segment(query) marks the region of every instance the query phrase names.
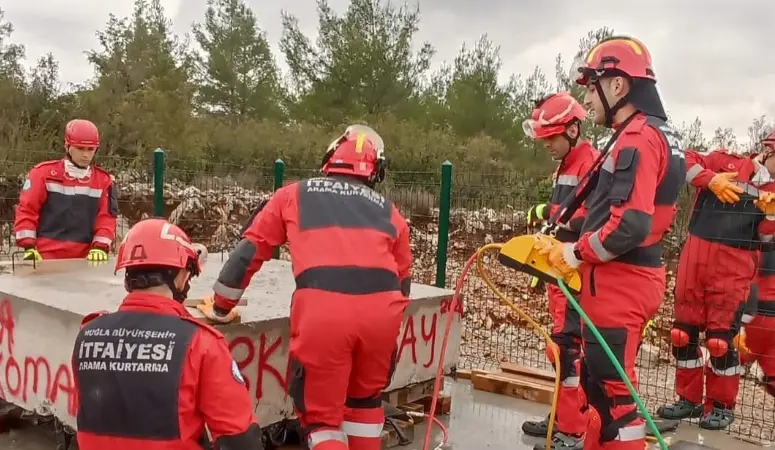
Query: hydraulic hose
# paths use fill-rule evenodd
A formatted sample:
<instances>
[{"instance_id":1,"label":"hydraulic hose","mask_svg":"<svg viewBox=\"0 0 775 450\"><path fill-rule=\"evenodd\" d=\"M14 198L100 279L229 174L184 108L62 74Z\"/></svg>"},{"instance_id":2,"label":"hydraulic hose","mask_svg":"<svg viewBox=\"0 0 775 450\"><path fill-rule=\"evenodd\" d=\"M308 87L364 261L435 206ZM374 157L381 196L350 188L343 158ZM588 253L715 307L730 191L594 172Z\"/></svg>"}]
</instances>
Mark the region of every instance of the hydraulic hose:
<instances>
[{"instance_id":1,"label":"hydraulic hose","mask_svg":"<svg viewBox=\"0 0 775 450\"><path fill-rule=\"evenodd\" d=\"M585 324L589 329L602 347L608 358L615 368L622 380L626 385L638 408L646 420L662 450L669 450L667 445L646 407L625 371L613 353L610 347L597 328L570 292L565 284L562 280L558 280L558 285L573 308L578 312Z\"/></svg>"}]
</instances>

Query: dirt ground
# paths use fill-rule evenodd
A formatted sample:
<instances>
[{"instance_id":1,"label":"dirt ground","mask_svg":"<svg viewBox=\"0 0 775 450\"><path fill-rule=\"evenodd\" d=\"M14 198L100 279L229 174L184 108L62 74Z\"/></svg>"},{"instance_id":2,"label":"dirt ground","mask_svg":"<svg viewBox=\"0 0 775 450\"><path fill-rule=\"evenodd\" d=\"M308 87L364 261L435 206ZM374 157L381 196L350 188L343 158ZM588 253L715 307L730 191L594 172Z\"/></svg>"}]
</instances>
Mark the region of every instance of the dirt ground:
<instances>
[{"instance_id":1,"label":"dirt ground","mask_svg":"<svg viewBox=\"0 0 775 450\"><path fill-rule=\"evenodd\" d=\"M468 381L448 382L446 390L453 398L451 414L441 418L449 431L449 441L444 450L467 450L484 447L490 450L530 450L540 440L523 435L520 426L523 421L545 416L548 412L546 406L474 390ZM740 441L722 433L703 431L689 424L682 424L677 433L665 436L669 446L683 440L705 445L707 450L759 450L763 448ZM0 450L56 450L53 434L50 427L37 427L33 426L19 430L13 430L9 433L0 434ZM396 447L408 450L421 450L426 429L424 425L415 428L413 443L405 447ZM432 447L441 440L441 433L434 429ZM655 444L650 449L659 449ZM298 447L287 447L288 450Z\"/></svg>"}]
</instances>

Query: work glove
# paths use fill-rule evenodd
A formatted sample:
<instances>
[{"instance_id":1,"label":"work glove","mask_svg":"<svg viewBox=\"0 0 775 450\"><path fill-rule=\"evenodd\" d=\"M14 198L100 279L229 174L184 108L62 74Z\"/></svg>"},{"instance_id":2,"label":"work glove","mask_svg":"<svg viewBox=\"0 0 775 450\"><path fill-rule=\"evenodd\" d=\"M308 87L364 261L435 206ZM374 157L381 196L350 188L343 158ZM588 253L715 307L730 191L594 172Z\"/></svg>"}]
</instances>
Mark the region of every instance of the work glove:
<instances>
[{"instance_id":1,"label":"work glove","mask_svg":"<svg viewBox=\"0 0 775 450\"><path fill-rule=\"evenodd\" d=\"M98 248L92 248L89 252L87 256L87 260L93 262L103 262L108 260L108 255L106 251L102 249Z\"/></svg>"},{"instance_id":2,"label":"work glove","mask_svg":"<svg viewBox=\"0 0 775 450\"><path fill-rule=\"evenodd\" d=\"M43 259L40 253L34 248L26 248L23 256L23 260L30 260L39 261Z\"/></svg>"},{"instance_id":3,"label":"work glove","mask_svg":"<svg viewBox=\"0 0 775 450\"><path fill-rule=\"evenodd\" d=\"M529 209L527 217L527 223L529 226L533 226L543 221L548 219L549 212L549 208L547 204L543 203L534 206Z\"/></svg>"},{"instance_id":4,"label":"work glove","mask_svg":"<svg viewBox=\"0 0 775 450\"><path fill-rule=\"evenodd\" d=\"M755 205L766 215L770 216L775 215L775 193L764 191L760 191L758 200L754 201Z\"/></svg>"},{"instance_id":5,"label":"work glove","mask_svg":"<svg viewBox=\"0 0 775 450\"><path fill-rule=\"evenodd\" d=\"M649 320L646 324L643 329L642 336L644 339L647 337L648 330L654 326L654 322L653 320Z\"/></svg>"},{"instance_id":6,"label":"work glove","mask_svg":"<svg viewBox=\"0 0 775 450\"><path fill-rule=\"evenodd\" d=\"M740 200L739 194L745 190L739 186L733 184L733 180L739 174L736 172L732 172L730 173L719 173L713 176L708 185L708 187L722 203L734 203Z\"/></svg>"},{"instance_id":7,"label":"work glove","mask_svg":"<svg viewBox=\"0 0 775 450\"><path fill-rule=\"evenodd\" d=\"M214 322L226 324L236 320L239 316L238 310L234 309L224 315L217 311L214 304L214 298L210 297L205 299L199 304L196 307L205 317Z\"/></svg>"},{"instance_id":8,"label":"work glove","mask_svg":"<svg viewBox=\"0 0 775 450\"><path fill-rule=\"evenodd\" d=\"M533 276L531 278L529 286L531 290L536 291L542 291L544 287L544 282L537 277Z\"/></svg>"},{"instance_id":9,"label":"work glove","mask_svg":"<svg viewBox=\"0 0 775 450\"><path fill-rule=\"evenodd\" d=\"M746 338L745 327L743 327L737 335L733 339L733 344L738 351L742 358L751 354L750 350L746 344Z\"/></svg>"},{"instance_id":10,"label":"work glove","mask_svg":"<svg viewBox=\"0 0 775 450\"><path fill-rule=\"evenodd\" d=\"M539 247L540 245L539 255L547 255L548 263L565 277L574 273L581 263L574 257L572 257L573 243L562 243L554 239L546 237L541 237Z\"/></svg>"}]
</instances>

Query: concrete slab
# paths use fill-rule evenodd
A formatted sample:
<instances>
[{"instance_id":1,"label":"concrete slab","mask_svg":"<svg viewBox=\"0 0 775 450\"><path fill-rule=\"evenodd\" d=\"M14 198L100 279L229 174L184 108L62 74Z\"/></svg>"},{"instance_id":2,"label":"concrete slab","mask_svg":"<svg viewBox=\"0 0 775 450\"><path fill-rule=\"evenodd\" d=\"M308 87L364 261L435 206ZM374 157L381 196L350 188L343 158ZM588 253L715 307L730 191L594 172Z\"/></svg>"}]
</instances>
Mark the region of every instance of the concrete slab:
<instances>
[{"instance_id":1,"label":"concrete slab","mask_svg":"<svg viewBox=\"0 0 775 450\"><path fill-rule=\"evenodd\" d=\"M98 266L83 260L39 265L36 270L25 269L13 275L8 264L0 266L0 397L26 409L44 414L52 413L71 426L75 426L76 401L70 364L73 343L84 315L99 310L115 311L125 295L122 272L113 275L113 260ZM259 422L269 424L292 416L292 404L285 394L288 341L289 337L288 320L290 300L295 286L289 262L269 261L264 266L244 294L248 305L239 308L243 322L219 327L226 336L235 359L249 385ZM433 379L438 363L445 323L448 317L451 291L413 283L411 301L399 338L398 365L388 391ZM203 274L192 283L191 298L202 298L208 295L223 263L216 257L206 263ZM460 338L460 315L455 313L444 365L447 372L458 362ZM194 315L199 312L189 307Z\"/></svg>"}]
</instances>

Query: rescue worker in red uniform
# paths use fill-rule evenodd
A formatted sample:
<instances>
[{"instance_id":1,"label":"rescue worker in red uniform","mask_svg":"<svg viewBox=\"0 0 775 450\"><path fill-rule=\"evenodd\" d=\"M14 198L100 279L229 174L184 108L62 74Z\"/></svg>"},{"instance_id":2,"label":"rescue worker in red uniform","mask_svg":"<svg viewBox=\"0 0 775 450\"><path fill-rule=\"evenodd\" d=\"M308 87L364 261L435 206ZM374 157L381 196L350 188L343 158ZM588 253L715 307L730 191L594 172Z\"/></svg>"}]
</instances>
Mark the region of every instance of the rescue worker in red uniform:
<instances>
[{"instance_id":1,"label":"rescue worker in red uniform","mask_svg":"<svg viewBox=\"0 0 775 450\"><path fill-rule=\"evenodd\" d=\"M775 162L770 149L750 158L717 150L706 154L687 150L687 180L697 191L689 226L689 234L681 252L675 289L675 319L671 333L672 351L677 363L675 383L678 400L659 409L658 416L668 419L700 418L700 427L712 430L724 429L735 420L733 412L739 390L741 370L740 357L732 342L742 327L743 310L756 274L758 255L763 241L771 241L775 234L775 221L765 220L765 214L756 207L760 192L772 191ZM710 359L707 365L700 347L700 332L705 334L705 343Z\"/></svg>"},{"instance_id":2,"label":"rescue worker in red uniform","mask_svg":"<svg viewBox=\"0 0 775 450\"><path fill-rule=\"evenodd\" d=\"M757 362L763 374L762 379L758 380L768 394L775 397L775 250L761 253L760 261L755 284L751 286L751 291L742 320L743 326L734 341L735 347L740 354L741 364L745 365Z\"/></svg>"},{"instance_id":3,"label":"rescue worker in red uniform","mask_svg":"<svg viewBox=\"0 0 775 450\"><path fill-rule=\"evenodd\" d=\"M589 51L584 60L577 61L572 73L577 83L586 87L585 104L597 123L614 129L613 147L604 161L595 187L587 201L587 215L578 242L549 246L545 250L552 265L561 273L568 274L578 269L582 276L581 305L603 336L637 389L635 362L643 331L662 303L666 285L666 272L661 260L661 240L671 226L677 209L676 202L686 176L685 159L678 134L665 123L667 116L658 93L650 54L642 43L632 37L616 36L601 42ZM626 386L596 339L587 327L582 327L583 351L582 377L588 401L600 418L599 429L592 423L585 442L585 449L622 450L644 450L646 433L644 423Z\"/></svg>"},{"instance_id":4,"label":"rescue worker in red uniform","mask_svg":"<svg viewBox=\"0 0 775 450\"><path fill-rule=\"evenodd\" d=\"M17 245L25 249L24 260L77 258L86 258L93 261L106 261L115 235L118 210L116 191L110 174L92 164L100 143L97 127L89 120L75 119L66 125L64 143L66 156L62 159L39 163L30 171L22 189L15 217L14 229Z\"/></svg>"},{"instance_id":5,"label":"rescue worker in red uniform","mask_svg":"<svg viewBox=\"0 0 775 450\"><path fill-rule=\"evenodd\" d=\"M160 219L148 219L139 222L130 229L118 251L116 269L125 269L124 283L128 293L116 313L98 312L85 317L75 343L73 355L73 371L80 404L77 415L77 437L80 450L181 450L209 448L236 450L263 450L262 433L253 412L253 404L244 380L230 353L226 340L218 330L193 318L182 303L188 294L190 279L201 273L200 252L180 228Z\"/></svg>"},{"instance_id":6,"label":"rescue worker in red uniform","mask_svg":"<svg viewBox=\"0 0 775 450\"><path fill-rule=\"evenodd\" d=\"M395 363L398 336L410 292L411 255L408 224L396 207L372 188L385 176L384 143L375 131L363 125L354 125L328 147L321 169L327 177L302 180L277 190L253 221L223 267L214 288L214 304L201 309L213 320L229 321L238 301L263 262L271 259L274 248L288 242L296 285L290 313L289 390L309 448L313 450L380 450L384 415L379 393L390 384Z\"/></svg>"},{"instance_id":7,"label":"rescue worker in red uniform","mask_svg":"<svg viewBox=\"0 0 775 450\"><path fill-rule=\"evenodd\" d=\"M526 135L542 141L554 160L560 163L553 177L553 188L549 206L542 204L532 208L528 215L530 224L545 221L555 214L564 200L575 193L582 178L592 167L599 154L588 140L578 141L581 134L581 123L586 119L586 111L567 91L547 96L538 103L531 117L522 124ZM565 443L566 448L582 450L584 444L583 437L587 429L586 398L580 385L581 329L581 319L577 312L570 306L561 290L554 285L548 285L549 306L553 322L551 338L560 347L560 367L554 367L561 372L562 385L559 398L554 440ZM560 242L577 242L585 218L586 210L582 205L574 214L567 224L558 229L556 236ZM548 430L548 417L542 421L526 421L521 428L526 434L544 438ZM545 449L545 443L539 443L533 448L540 450Z\"/></svg>"}]
</instances>

